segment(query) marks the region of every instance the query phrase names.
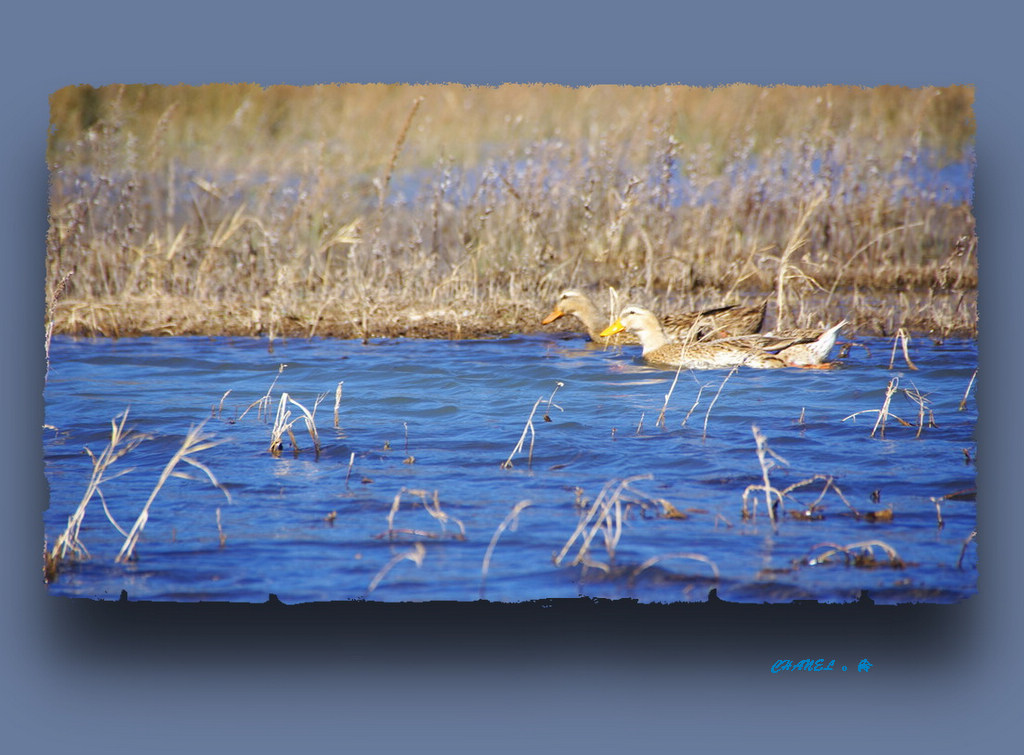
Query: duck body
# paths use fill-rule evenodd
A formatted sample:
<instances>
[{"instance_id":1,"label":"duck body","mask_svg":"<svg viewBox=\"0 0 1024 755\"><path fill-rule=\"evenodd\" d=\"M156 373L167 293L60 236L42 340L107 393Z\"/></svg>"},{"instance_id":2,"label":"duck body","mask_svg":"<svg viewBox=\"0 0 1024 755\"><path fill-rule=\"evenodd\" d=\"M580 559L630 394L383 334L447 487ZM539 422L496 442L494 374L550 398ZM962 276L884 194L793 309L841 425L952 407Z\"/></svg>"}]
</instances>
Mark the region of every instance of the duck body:
<instances>
[{"instance_id":1,"label":"duck body","mask_svg":"<svg viewBox=\"0 0 1024 755\"><path fill-rule=\"evenodd\" d=\"M738 340L748 341L751 345L774 354L791 366L817 366L824 365L836 342L839 330L849 322L844 320L824 330L806 329L790 329L754 336L748 336Z\"/></svg>"},{"instance_id":2,"label":"duck body","mask_svg":"<svg viewBox=\"0 0 1024 755\"><path fill-rule=\"evenodd\" d=\"M663 326L653 312L640 307L630 306L623 310L618 319L598 335L609 336L624 330L636 335L642 347L642 357L650 364L677 368L696 369L728 368L741 365L764 369L784 367L786 363L783 359L760 348L755 344L740 338L688 343L671 341Z\"/></svg>"}]
</instances>

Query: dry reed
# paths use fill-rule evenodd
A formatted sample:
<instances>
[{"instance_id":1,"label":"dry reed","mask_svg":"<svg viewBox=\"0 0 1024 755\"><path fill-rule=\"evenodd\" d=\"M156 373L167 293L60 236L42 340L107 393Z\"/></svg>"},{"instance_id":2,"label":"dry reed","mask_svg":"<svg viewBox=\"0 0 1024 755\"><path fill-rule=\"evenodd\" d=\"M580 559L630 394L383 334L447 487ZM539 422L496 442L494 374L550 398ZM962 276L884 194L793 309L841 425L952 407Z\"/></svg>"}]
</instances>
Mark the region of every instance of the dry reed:
<instances>
[{"instance_id":1,"label":"dry reed","mask_svg":"<svg viewBox=\"0 0 1024 755\"><path fill-rule=\"evenodd\" d=\"M524 500L517 503L505 517L495 530L492 536L484 556L481 568L481 577L480 596L483 600L485 592L486 579L491 559L498 540L502 533L507 529L515 530L518 522L518 517L520 513L532 504L532 501Z\"/></svg>"},{"instance_id":2,"label":"dry reed","mask_svg":"<svg viewBox=\"0 0 1024 755\"><path fill-rule=\"evenodd\" d=\"M962 569L962 564L968 545L977 538L977 530L973 530L970 534L964 541L962 545L961 550L956 566L957 570Z\"/></svg>"},{"instance_id":3,"label":"dry reed","mask_svg":"<svg viewBox=\"0 0 1024 755\"><path fill-rule=\"evenodd\" d=\"M669 559L684 559L695 560L707 564L712 570L714 576L714 580L718 580L720 576L719 570L714 561L701 554L695 553L682 553L676 553L662 554L650 558L638 566L632 572L630 577L634 579L647 569L662 561Z\"/></svg>"},{"instance_id":4,"label":"dry reed","mask_svg":"<svg viewBox=\"0 0 1024 755\"><path fill-rule=\"evenodd\" d=\"M374 577L371 581L367 590L367 594L372 593L388 573L399 563L404 560L412 561L418 568L421 567L426 554L426 549L422 543L416 542L411 550L397 554L391 558L388 562Z\"/></svg>"},{"instance_id":5,"label":"dry reed","mask_svg":"<svg viewBox=\"0 0 1024 755\"><path fill-rule=\"evenodd\" d=\"M543 397L539 397L536 401L528 417L522 433L519 440L508 458L500 465L502 469L510 469L513 467L512 460L516 454L521 452L523 448L528 432L530 436L530 445L528 457L528 467L532 467L532 458L535 436L535 432L532 420L535 413Z\"/></svg>"},{"instance_id":6,"label":"dry reed","mask_svg":"<svg viewBox=\"0 0 1024 755\"><path fill-rule=\"evenodd\" d=\"M929 401L926 395L920 393L916 388L908 389L899 389L899 376L889 379L881 408L877 410L864 410L853 413L843 418L844 422L865 413L876 413L876 421L870 434L871 438L878 432L880 438L884 438L886 423L890 418L894 419L904 427L912 427L912 423L894 414L890 409L892 398L898 391L918 407L918 417L916 438L920 437L926 423L927 414L927 427L936 427L934 414L928 406Z\"/></svg>"},{"instance_id":7,"label":"dry reed","mask_svg":"<svg viewBox=\"0 0 1024 755\"><path fill-rule=\"evenodd\" d=\"M977 376L977 369L975 369L965 390L964 395L958 407L958 411L963 411L966 405L970 391Z\"/></svg>"},{"instance_id":8,"label":"dry reed","mask_svg":"<svg viewBox=\"0 0 1024 755\"><path fill-rule=\"evenodd\" d=\"M710 403L706 412L705 415L702 433L702 438L706 440L707 434L707 430L710 414L722 391L726 383L737 370L740 367L737 365L732 368L722 381L714 397Z\"/></svg>"},{"instance_id":9,"label":"dry reed","mask_svg":"<svg viewBox=\"0 0 1024 755\"><path fill-rule=\"evenodd\" d=\"M458 86L166 87L120 86L65 88L52 95L48 162L52 170L47 265L49 291L74 272L51 314L54 334L246 334L274 338L293 335L470 337L537 330L542 311L566 284L641 293L656 310L719 304L724 296L757 301L774 291L778 320L800 326L847 317L857 332L891 334L897 330L976 335L977 242L970 202L917 179L917 172L972 162L972 88L732 87L462 87ZM398 133L372 124L399 123Z\"/></svg>"},{"instance_id":10,"label":"dry reed","mask_svg":"<svg viewBox=\"0 0 1024 755\"><path fill-rule=\"evenodd\" d=\"M806 566L817 566L831 563L836 555L842 555L847 566L853 566L859 568L875 568L886 566L896 569L905 568L906 564L893 547L880 540L873 540L853 543L844 546L832 543L823 543L817 544L810 549L808 555L801 559L799 563ZM876 548L885 553L888 559L886 563L881 562L874 556ZM828 548L824 552L812 558L809 554L820 548Z\"/></svg>"},{"instance_id":11,"label":"dry reed","mask_svg":"<svg viewBox=\"0 0 1024 755\"><path fill-rule=\"evenodd\" d=\"M69 559L79 560L89 558L89 552L78 536L80 531L88 504L94 495L102 497L101 484L132 471L131 467L108 475L108 470L112 465L149 436L124 430L129 411L126 409L119 419L111 420L111 440L97 458L88 448L84 449L92 461L92 471L83 496L75 510L68 520L67 527L57 538L51 550L44 553L44 575L47 581L54 580L63 563ZM125 534L110 515L104 500L104 510L111 522L120 531Z\"/></svg>"},{"instance_id":12,"label":"dry reed","mask_svg":"<svg viewBox=\"0 0 1024 755\"><path fill-rule=\"evenodd\" d=\"M443 538L447 533L447 526L451 522L457 526L459 531L451 536L456 540L465 540L466 535L464 524L458 519L443 511L440 502L438 492L435 490L431 499L427 491L402 487L395 495L387 517L388 526L385 535L389 540L394 540L396 536L400 534L437 539ZM400 509L402 497L406 493L419 497L421 506L425 512L441 526L440 532L432 532L427 530L395 527L394 520Z\"/></svg>"},{"instance_id":13,"label":"dry reed","mask_svg":"<svg viewBox=\"0 0 1024 755\"><path fill-rule=\"evenodd\" d=\"M573 566L581 564L591 567L595 567L607 572L614 557L622 532L625 506L623 496L629 489L629 485L637 480L652 479L651 474L632 476L618 481L612 480L605 484L598 496L590 506L581 511L579 520L575 529L554 559L555 566L560 566L567 557L574 544L579 540L575 555L569 565ZM590 555L591 545L597 534L601 534L608 562L606 563L593 560Z\"/></svg>"},{"instance_id":14,"label":"dry reed","mask_svg":"<svg viewBox=\"0 0 1024 755\"><path fill-rule=\"evenodd\" d=\"M762 474L762 485L751 485L746 488L743 495L743 515L744 519L756 516L756 501L748 517L747 498L748 494L756 490L762 490L765 495L765 507L772 525L777 527L776 505L781 506L783 502L783 493L771 485L769 473L774 466L776 461L788 466L788 462L768 447L766 438L756 425L752 425L752 431L755 439L757 455ZM773 502L773 498L777 499L777 504Z\"/></svg>"},{"instance_id":15,"label":"dry reed","mask_svg":"<svg viewBox=\"0 0 1024 755\"><path fill-rule=\"evenodd\" d=\"M327 394L317 395L312 412L290 396L287 392L282 392L274 422L271 431L271 438L269 450L272 455L279 456L283 448L283 435L288 434L294 452L297 456L300 450L292 430L293 424L301 418L313 443L316 458L319 459L321 448L319 436L315 421L315 412ZM289 403L298 408L301 413L298 417L292 418L288 407Z\"/></svg>"},{"instance_id":16,"label":"dry reed","mask_svg":"<svg viewBox=\"0 0 1024 755\"><path fill-rule=\"evenodd\" d=\"M230 494L226 488L219 483L211 470L192 456L219 444L202 433L203 423L189 429L182 444L166 465L150 495L130 530L120 551L115 559L115 563L124 563L132 558L136 546L149 517L149 510L158 493L166 481L172 476L188 479L193 479L189 474L175 470L179 463L184 462L202 471L213 485L222 492L230 503Z\"/></svg>"}]
</instances>

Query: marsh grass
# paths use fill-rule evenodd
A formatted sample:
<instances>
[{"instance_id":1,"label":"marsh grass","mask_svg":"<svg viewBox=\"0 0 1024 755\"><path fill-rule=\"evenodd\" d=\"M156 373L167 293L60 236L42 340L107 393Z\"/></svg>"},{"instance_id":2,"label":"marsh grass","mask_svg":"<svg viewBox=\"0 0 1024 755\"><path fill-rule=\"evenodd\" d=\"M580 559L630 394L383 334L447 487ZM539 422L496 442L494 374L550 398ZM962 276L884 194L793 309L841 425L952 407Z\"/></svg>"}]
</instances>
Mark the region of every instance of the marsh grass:
<instances>
[{"instance_id":1,"label":"marsh grass","mask_svg":"<svg viewBox=\"0 0 1024 755\"><path fill-rule=\"evenodd\" d=\"M634 579L646 570L663 561L671 559L685 559L698 561L707 564L712 570L714 580L718 580L720 576L720 572L715 562L702 554L696 553L680 552L676 553L661 554L650 558L635 568L631 573L631 579Z\"/></svg>"},{"instance_id":2,"label":"marsh grass","mask_svg":"<svg viewBox=\"0 0 1024 755\"><path fill-rule=\"evenodd\" d=\"M432 539L439 539L449 536L454 539L461 541L467 539L464 524L458 519L443 511L440 502L438 491L434 491L432 497L426 490L412 489L403 487L395 495L387 517L387 530L383 536L390 540L395 540L397 536L402 535ZM419 506L436 522L440 525L440 531L436 532L423 529L409 528L395 528L395 519L401 506L403 494L419 497ZM458 532L448 535L447 528L451 522L458 528ZM408 508L415 508L416 503L411 503Z\"/></svg>"},{"instance_id":3,"label":"marsh grass","mask_svg":"<svg viewBox=\"0 0 1024 755\"><path fill-rule=\"evenodd\" d=\"M893 419L904 427L913 427L912 423L892 413L891 404L893 396L899 391L910 401L917 406L918 412L917 431L914 438L920 437L926 424L926 416L928 428L937 427L933 412L929 407L929 399L915 387L908 389L899 389L899 376L893 376L886 386L882 407L876 410L864 410L853 413L843 418L844 422L866 413L876 414L876 420L869 437L874 437L877 431L880 438L884 438L886 425L889 419Z\"/></svg>"},{"instance_id":4,"label":"marsh grass","mask_svg":"<svg viewBox=\"0 0 1024 755\"><path fill-rule=\"evenodd\" d=\"M976 539L977 535L977 530L973 530L970 534L964 541L962 545L961 550L956 566L957 569L962 569L962 563L968 547L970 543Z\"/></svg>"},{"instance_id":5,"label":"marsh grass","mask_svg":"<svg viewBox=\"0 0 1024 755\"><path fill-rule=\"evenodd\" d=\"M977 241L970 202L916 177L924 170L971 161L974 130L971 87L905 89L896 87L608 87L408 85L154 87L114 85L100 88L70 87L53 93L47 158L51 171L47 272L52 307L51 332L76 335L205 334L288 336L465 338L538 331L543 313L567 284L599 293L613 286L624 300L640 296L655 310L695 309L735 300L754 304L773 294L775 321L803 327L847 317L856 332L891 335L900 328L941 337L976 334Z\"/></svg>"},{"instance_id":6,"label":"marsh grass","mask_svg":"<svg viewBox=\"0 0 1024 755\"><path fill-rule=\"evenodd\" d=\"M522 451L528 433L530 437L530 444L527 461L528 467L532 467L532 459L535 436L535 431L533 423L533 418L540 403L544 400L543 395L536 400L524 426L523 431L516 445L513 449L508 458L500 465L502 469L513 469L512 459Z\"/></svg>"},{"instance_id":7,"label":"marsh grass","mask_svg":"<svg viewBox=\"0 0 1024 755\"><path fill-rule=\"evenodd\" d=\"M181 445L166 465L150 495L127 535L124 544L115 559L115 563L124 563L131 559L144 528L148 521L150 508L160 490L171 476L186 479L194 479L191 475L177 470L177 466L183 462L203 472L213 486L220 489L230 505L231 499L229 491L219 483L211 470L193 456L215 446L218 442L203 434L203 422L190 429Z\"/></svg>"},{"instance_id":8,"label":"marsh grass","mask_svg":"<svg viewBox=\"0 0 1024 755\"><path fill-rule=\"evenodd\" d=\"M906 364L909 369L914 370L918 369L911 360L909 354L909 348L910 336L904 328L899 328L893 340L893 349L890 358L888 369L893 369L897 345L901 347Z\"/></svg>"},{"instance_id":9,"label":"marsh grass","mask_svg":"<svg viewBox=\"0 0 1024 755\"><path fill-rule=\"evenodd\" d=\"M554 559L555 566L561 566L576 545L576 554L568 564L572 566L581 565L598 568L606 573L610 571L622 532L624 519L628 504L627 495L631 493L630 484L637 481L653 479L650 474L632 476L621 480L609 480L591 505L581 509L579 520L575 529ZM608 562L597 561L590 556L593 542L600 533Z\"/></svg>"},{"instance_id":10,"label":"marsh grass","mask_svg":"<svg viewBox=\"0 0 1024 755\"><path fill-rule=\"evenodd\" d=\"M782 491L772 486L769 473L775 466L776 461L788 467L788 462L775 452L771 450L767 443L767 439L755 424L751 426L756 446L756 451L762 475L762 485L749 485L743 492L743 518L752 518L756 513L756 501L748 516L747 495L756 491L763 491L765 496L765 507L773 527L777 525L776 507L781 506L784 497Z\"/></svg>"},{"instance_id":11,"label":"marsh grass","mask_svg":"<svg viewBox=\"0 0 1024 755\"><path fill-rule=\"evenodd\" d=\"M837 556L841 556L845 565L857 568L883 568L904 569L907 565L892 546L880 540L872 540L843 545L831 543L821 543L813 546L805 557L799 560L798 564L804 566L817 566L830 564L834 562ZM882 561L876 557L876 549L882 551L888 560ZM811 553L821 548L827 549L812 558Z\"/></svg>"},{"instance_id":12,"label":"marsh grass","mask_svg":"<svg viewBox=\"0 0 1024 755\"><path fill-rule=\"evenodd\" d=\"M339 410L343 392L343 380L338 382L335 392L335 397L333 415L334 429L340 429Z\"/></svg>"},{"instance_id":13,"label":"marsh grass","mask_svg":"<svg viewBox=\"0 0 1024 755\"><path fill-rule=\"evenodd\" d=\"M702 432L702 438L706 440L707 434L707 429L710 416L712 410L727 382L738 369L740 365L736 365L730 370L723 379L718 388L713 399L711 401L705 414ZM698 399L699 401L699 392Z\"/></svg>"},{"instance_id":14,"label":"marsh grass","mask_svg":"<svg viewBox=\"0 0 1024 755\"><path fill-rule=\"evenodd\" d=\"M108 519L123 535L128 536L111 516L102 495L101 484L131 472L133 468L123 469L113 473L108 472L112 465L149 437L131 430L125 431L125 425L129 412L127 408L119 419L112 419L110 441L98 457L89 449L85 449L92 463L92 471L83 496L75 510L68 520L66 528L58 537L49 551L44 550L44 576L47 582L52 582L56 577L62 565L69 560L83 560L89 558L89 551L79 537L87 507L94 495L99 496Z\"/></svg>"},{"instance_id":15,"label":"marsh grass","mask_svg":"<svg viewBox=\"0 0 1024 755\"><path fill-rule=\"evenodd\" d=\"M752 425L762 480L761 484L750 484L743 490L741 515L744 520L755 519L757 506L757 493L764 493L764 504L773 528L777 528L780 515L784 510L793 520L806 521L818 521L824 518L823 503L825 496L831 489L856 519L875 517L878 521L885 518L885 513L872 512L866 517L853 507L836 484L833 476L819 473L784 487L773 485L769 474L776 466L776 462L788 467L788 462L770 448L766 438L756 425ZM817 482L823 482L822 487L815 500L808 504L798 502L793 493ZM797 503L798 508L786 510L784 506L787 500ZM891 519L891 510L888 514Z\"/></svg>"},{"instance_id":16,"label":"marsh grass","mask_svg":"<svg viewBox=\"0 0 1024 755\"><path fill-rule=\"evenodd\" d=\"M367 589L367 594L372 593L389 572L399 563L405 560L412 561L418 568L422 566L426 553L426 548L422 543L416 542L410 550L394 555L374 577L371 581Z\"/></svg>"},{"instance_id":17,"label":"marsh grass","mask_svg":"<svg viewBox=\"0 0 1024 755\"><path fill-rule=\"evenodd\" d=\"M945 525L942 515L942 504L947 501L952 500L965 500L972 499L976 493L973 489L960 490L937 497L929 497L936 509L937 527L940 531Z\"/></svg>"},{"instance_id":18,"label":"marsh grass","mask_svg":"<svg viewBox=\"0 0 1024 755\"><path fill-rule=\"evenodd\" d=\"M517 503L510 511L495 530L488 545L481 566L481 575L480 598L484 599L486 580L492 556L498 540L502 533L508 529L513 530L517 527L519 514L533 503L528 500L524 500Z\"/></svg>"},{"instance_id":19,"label":"marsh grass","mask_svg":"<svg viewBox=\"0 0 1024 755\"><path fill-rule=\"evenodd\" d=\"M967 400L974 382L977 376L977 369L975 369L969 381L963 397L958 406L958 411L963 411L966 406Z\"/></svg>"}]
</instances>

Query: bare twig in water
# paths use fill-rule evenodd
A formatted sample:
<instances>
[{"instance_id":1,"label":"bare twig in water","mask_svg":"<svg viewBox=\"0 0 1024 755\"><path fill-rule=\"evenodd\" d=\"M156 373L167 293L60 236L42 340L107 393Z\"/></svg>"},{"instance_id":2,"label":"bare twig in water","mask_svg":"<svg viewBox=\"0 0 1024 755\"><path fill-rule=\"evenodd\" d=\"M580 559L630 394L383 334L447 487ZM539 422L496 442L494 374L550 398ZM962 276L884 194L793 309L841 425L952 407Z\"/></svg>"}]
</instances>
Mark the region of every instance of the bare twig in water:
<instances>
[{"instance_id":1,"label":"bare twig in water","mask_svg":"<svg viewBox=\"0 0 1024 755\"><path fill-rule=\"evenodd\" d=\"M689 418L699 403L703 390L707 386L703 385L699 385L698 392L694 402L681 423L681 427L685 426Z\"/></svg>"},{"instance_id":2,"label":"bare twig in water","mask_svg":"<svg viewBox=\"0 0 1024 755\"><path fill-rule=\"evenodd\" d=\"M257 407L257 418L268 414L271 401L272 392L276 383L283 371L287 366L287 364L281 363L275 376L266 394L259 399L248 406L239 418L240 421L254 406Z\"/></svg>"},{"instance_id":3,"label":"bare twig in water","mask_svg":"<svg viewBox=\"0 0 1024 755\"><path fill-rule=\"evenodd\" d=\"M354 462L355 456L355 452L351 452L345 480L347 487Z\"/></svg>"},{"instance_id":4,"label":"bare twig in water","mask_svg":"<svg viewBox=\"0 0 1024 755\"><path fill-rule=\"evenodd\" d=\"M271 430L271 440L269 448L270 453L275 456L279 456L283 447L283 436L286 430L290 428L291 422L289 421L290 413L287 409L288 399L288 393L286 392L281 395L274 423Z\"/></svg>"},{"instance_id":5,"label":"bare twig in water","mask_svg":"<svg viewBox=\"0 0 1024 755\"><path fill-rule=\"evenodd\" d=\"M711 411L718 399L726 383L729 379L737 370L739 366L738 365L733 367L723 380L718 389L713 400L711 402L706 413L703 428L702 438L706 440L707 431L707 427Z\"/></svg>"},{"instance_id":6,"label":"bare twig in water","mask_svg":"<svg viewBox=\"0 0 1024 755\"><path fill-rule=\"evenodd\" d=\"M923 430L925 418L925 412L929 415L928 427L935 427L934 415L932 411L927 407L928 401L927 397L919 392L915 387L912 389L903 389L904 394L918 405L918 429L915 437L920 437Z\"/></svg>"},{"instance_id":7,"label":"bare twig in water","mask_svg":"<svg viewBox=\"0 0 1024 755\"><path fill-rule=\"evenodd\" d=\"M861 568L873 568L881 565L874 556L874 549L878 548L885 552L888 558L888 566L899 569L904 568L906 564L899 556L896 550L886 543L879 540L870 540L851 544L843 546L832 543L822 543L814 545L810 550L809 554L816 549L824 547L829 549L816 557L805 556L800 563L807 566L816 566L830 563L835 555L842 554L846 564Z\"/></svg>"},{"instance_id":8,"label":"bare twig in water","mask_svg":"<svg viewBox=\"0 0 1024 755\"><path fill-rule=\"evenodd\" d=\"M895 358L896 350L898 344L902 346L902 352L907 365L912 370L919 369L914 365L909 356L908 349L908 345L910 340L910 336L904 328L899 328L893 342L893 348L888 369L892 370Z\"/></svg>"},{"instance_id":9,"label":"bare twig in water","mask_svg":"<svg viewBox=\"0 0 1024 755\"><path fill-rule=\"evenodd\" d=\"M415 563L417 567L421 567L425 556L425 547L421 542L416 542L411 550L395 555L377 574L373 579L368 587L368 594L373 592L391 569L403 560L409 560Z\"/></svg>"},{"instance_id":10,"label":"bare twig in water","mask_svg":"<svg viewBox=\"0 0 1024 755\"><path fill-rule=\"evenodd\" d=\"M656 426L663 428L665 427L665 416L670 399L676 385L682 367L681 363L675 373L672 383L668 392L665 397L664 403L656 422Z\"/></svg>"},{"instance_id":11,"label":"bare twig in water","mask_svg":"<svg viewBox=\"0 0 1024 755\"><path fill-rule=\"evenodd\" d=\"M462 521L442 511L437 489L433 493L433 500L432 504L424 501L424 510L441 525L441 534L443 535L446 531L448 521L454 522L459 529L459 534L456 539L461 540L465 540L465 528Z\"/></svg>"},{"instance_id":12,"label":"bare twig in water","mask_svg":"<svg viewBox=\"0 0 1024 755\"><path fill-rule=\"evenodd\" d=\"M884 438L885 422L889 415L889 408L892 396L896 391L899 382L898 378L893 378L888 383L882 408L878 412L878 417L870 435L872 438L881 425L880 437Z\"/></svg>"},{"instance_id":13,"label":"bare twig in water","mask_svg":"<svg viewBox=\"0 0 1024 755\"><path fill-rule=\"evenodd\" d=\"M963 411L966 405L967 399L974 381L977 375L977 369L975 369L968 384L967 388L961 401L958 408L958 411Z\"/></svg>"},{"instance_id":14,"label":"bare twig in water","mask_svg":"<svg viewBox=\"0 0 1024 755\"><path fill-rule=\"evenodd\" d=\"M552 403L555 394L559 388L564 386L564 383L560 381L556 381L556 386L549 397L545 412L543 419L546 423L552 421L549 415L550 409L553 406L560 411L564 411L561 406Z\"/></svg>"},{"instance_id":15,"label":"bare twig in water","mask_svg":"<svg viewBox=\"0 0 1024 755\"><path fill-rule=\"evenodd\" d=\"M289 397L289 401L300 409L308 432L313 443L314 443L315 453L318 459L321 449L318 432L315 423L315 413L320 404L326 396L326 394L319 394L315 400L314 407L311 412L293 398Z\"/></svg>"},{"instance_id":16,"label":"bare twig in water","mask_svg":"<svg viewBox=\"0 0 1024 755\"><path fill-rule=\"evenodd\" d=\"M192 457L198 453L218 445L218 441L212 441L209 437L202 434L203 422L189 430L183 443L165 467L156 485L130 531L115 561L122 563L129 560L148 520L148 514L150 507L163 484L172 476L192 479L190 475L175 471L175 467L182 461L203 471L213 485L222 491L230 504L230 494L217 480L210 469Z\"/></svg>"},{"instance_id":17,"label":"bare twig in water","mask_svg":"<svg viewBox=\"0 0 1024 755\"><path fill-rule=\"evenodd\" d=\"M481 570L481 576L480 597L483 598L485 593L485 584L491 558L497 542L501 534L507 529L515 530L518 522L518 515L533 503L528 500L523 500L516 504L497 527L490 541L483 560Z\"/></svg>"},{"instance_id":18,"label":"bare twig in water","mask_svg":"<svg viewBox=\"0 0 1024 755\"><path fill-rule=\"evenodd\" d=\"M396 493L387 518L388 528L386 533L389 540L394 540L396 535L400 533L417 535L435 539L444 536L449 521L454 522L459 529L459 534L454 536L457 540L465 540L465 528L462 522L442 511L437 490L433 494L433 505L428 499L428 492L424 490L403 488ZM406 493L418 496L421 504L426 512L441 525L440 533L418 530L404 529L400 530L395 528L394 523L395 517L400 508L402 496Z\"/></svg>"},{"instance_id":19,"label":"bare twig in water","mask_svg":"<svg viewBox=\"0 0 1024 755\"><path fill-rule=\"evenodd\" d=\"M763 486L748 486L744 493L743 500L743 516L747 519L747 509L746 500L748 492L758 489L763 489L765 496L765 503L768 514L773 526L777 526L777 519L775 511L775 506L772 502L772 495L778 497L778 505L782 505L783 497L783 492L773 487L770 481L769 472L775 465L773 459L788 466L788 462L768 447L766 437L761 433L756 425L752 425L752 431L755 439L757 455L762 472ZM752 514L756 513L756 502Z\"/></svg>"},{"instance_id":20,"label":"bare twig in water","mask_svg":"<svg viewBox=\"0 0 1024 755\"><path fill-rule=\"evenodd\" d=\"M695 553L671 553L655 556L648 559L633 570L631 577L634 578L655 564L667 559L674 558L681 558L699 561L708 565L712 569L716 582L720 576L718 567L712 560L701 554Z\"/></svg>"},{"instance_id":21,"label":"bare twig in water","mask_svg":"<svg viewBox=\"0 0 1024 755\"><path fill-rule=\"evenodd\" d=\"M319 437L315 422L315 412L327 394L321 394L316 398L312 412L285 392L281 396L271 433L271 439L269 450L275 457L280 455L283 448L283 436L287 434L297 455L299 448L291 427L300 417L292 418L287 406L292 404L298 407L314 446L316 456L318 459L321 449Z\"/></svg>"},{"instance_id":22,"label":"bare twig in water","mask_svg":"<svg viewBox=\"0 0 1024 755\"><path fill-rule=\"evenodd\" d=\"M525 424L523 432L517 444L510 455L507 460L500 465L502 469L512 469L512 458L522 450L528 432L531 438L528 459L528 466L532 465L532 454L535 436L534 426L532 420L537 408L543 397L539 397L536 401Z\"/></svg>"},{"instance_id":23,"label":"bare twig in water","mask_svg":"<svg viewBox=\"0 0 1024 755\"><path fill-rule=\"evenodd\" d=\"M232 391L232 389L228 389L222 396L218 405L217 412L217 417L222 416L223 404L227 397Z\"/></svg>"},{"instance_id":24,"label":"bare twig in water","mask_svg":"<svg viewBox=\"0 0 1024 755\"><path fill-rule=\"evenodd\" d=\"M898 388L899 382L898 377L892 377L887 386L882 408L878 410L865 410L859 411L844 417L842 422L864 413L877 413L876 422L869 436L874 437L876 431L881 427L880 437L884 439L884 431L886 422L890 416L906 427L911 427L910 423L893 414L889 410L892 396Z\"/></svg>"},{"instance_id":25,"label":"bare twig in water","mask_svg":"<svg viewBox=\"0 0 1024 755\"><path fill-rule=\"evenodd\" d=\"M585 563L590 566L603 566L590 560L589 553L591 543L598 533L602 533L606 552L609 560L613 560L622 529L623 511L622 496L632 482L644 479L652 479L651 474L628 477L619 481L612 480L605 484L601 492L590 507L582 512L576 528L554 560L555 566L560 566L577 539L581 539L576 555L570 565Z\"/></svg>"},{"instance_id":26,"label":"bare twig in water","mask_svg":"<svg viewBox=\"0 0 1024 755\"><path fill-rule=\"evenodd\" d=\"M45 566L44 571L47 581L52 581L63 562L70 557L77 559L89 558L88 550L78 537L88 503L94 494L102 495L99 485L133 470L129 468L110 475L106 474L111 465L149 437L130 430L126 432L124 428L129 411L127 408L119 419L111 420L111 439L98 458L87 447L85 450L92 462L93 469L84 494L64 531L56 540L52 549L45 555ZM119 531L124 532L111 517L104 501L104 508L109 519Z\"/></svg>"},{"instance_id":27,"label":"bare twig in water","mask_svg":"<svg viewBox=\"0 0 1024 755\"><path fill-rule=\"evenodd\" d=\"M415 459L409 452L408 427L407 422L403 422L404 432L405 450L406 456L402 463L413 464L415 461Z\"/></svg>"},{"instance_id":28,"label":"bare twig in water","mask_svg":"<svg viewBox=\"0 0 1024 755\"><path fill-rule=\"evenodd\" d=\"M339 414L339 407L342 396L343 388L343 381L339 381L335 393L335 398L333 418L334 422L334 428L338 429L340 427Z\"/></svg>"},{"instance_id":29,"label":"bare twig in water","mask_svg":"<svg viewBox=\"0 0 1024 755\"><path fill-rule=\"evenodd\" d=\"M973 530L969 536L965 540L962 546L961 552L957 562L957 570L962 569L962 564L968 545L977 537L977 530Z\"/></svg>"}]
</instances>

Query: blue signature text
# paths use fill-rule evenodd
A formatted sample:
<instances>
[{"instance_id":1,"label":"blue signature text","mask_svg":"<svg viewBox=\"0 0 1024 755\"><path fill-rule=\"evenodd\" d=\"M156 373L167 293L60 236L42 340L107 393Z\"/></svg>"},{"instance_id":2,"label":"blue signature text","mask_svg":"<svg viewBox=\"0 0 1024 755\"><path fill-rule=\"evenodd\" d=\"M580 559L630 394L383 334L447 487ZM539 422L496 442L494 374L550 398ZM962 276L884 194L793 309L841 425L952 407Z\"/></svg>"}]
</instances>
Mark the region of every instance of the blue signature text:
<instances>
[{"instance_id":1,"label":"blue signature text","mask_svg":"<svg viewBox=\"0 0 1024 755\"><path fill-rule=\"evenodd\" d=\"M826 665L825 658L815 660L813 659L805 659L797 661L785 659L780 659L774 662L771 668L771 673L775 674L782 671L833 671L836 663L835 659L830 659ZM867 672L871 668L872 664L866 659L861 659L857 668L858 672ZM846 671L847 667L843 665L840 670Z\"/></svg>"}]
</instances>

